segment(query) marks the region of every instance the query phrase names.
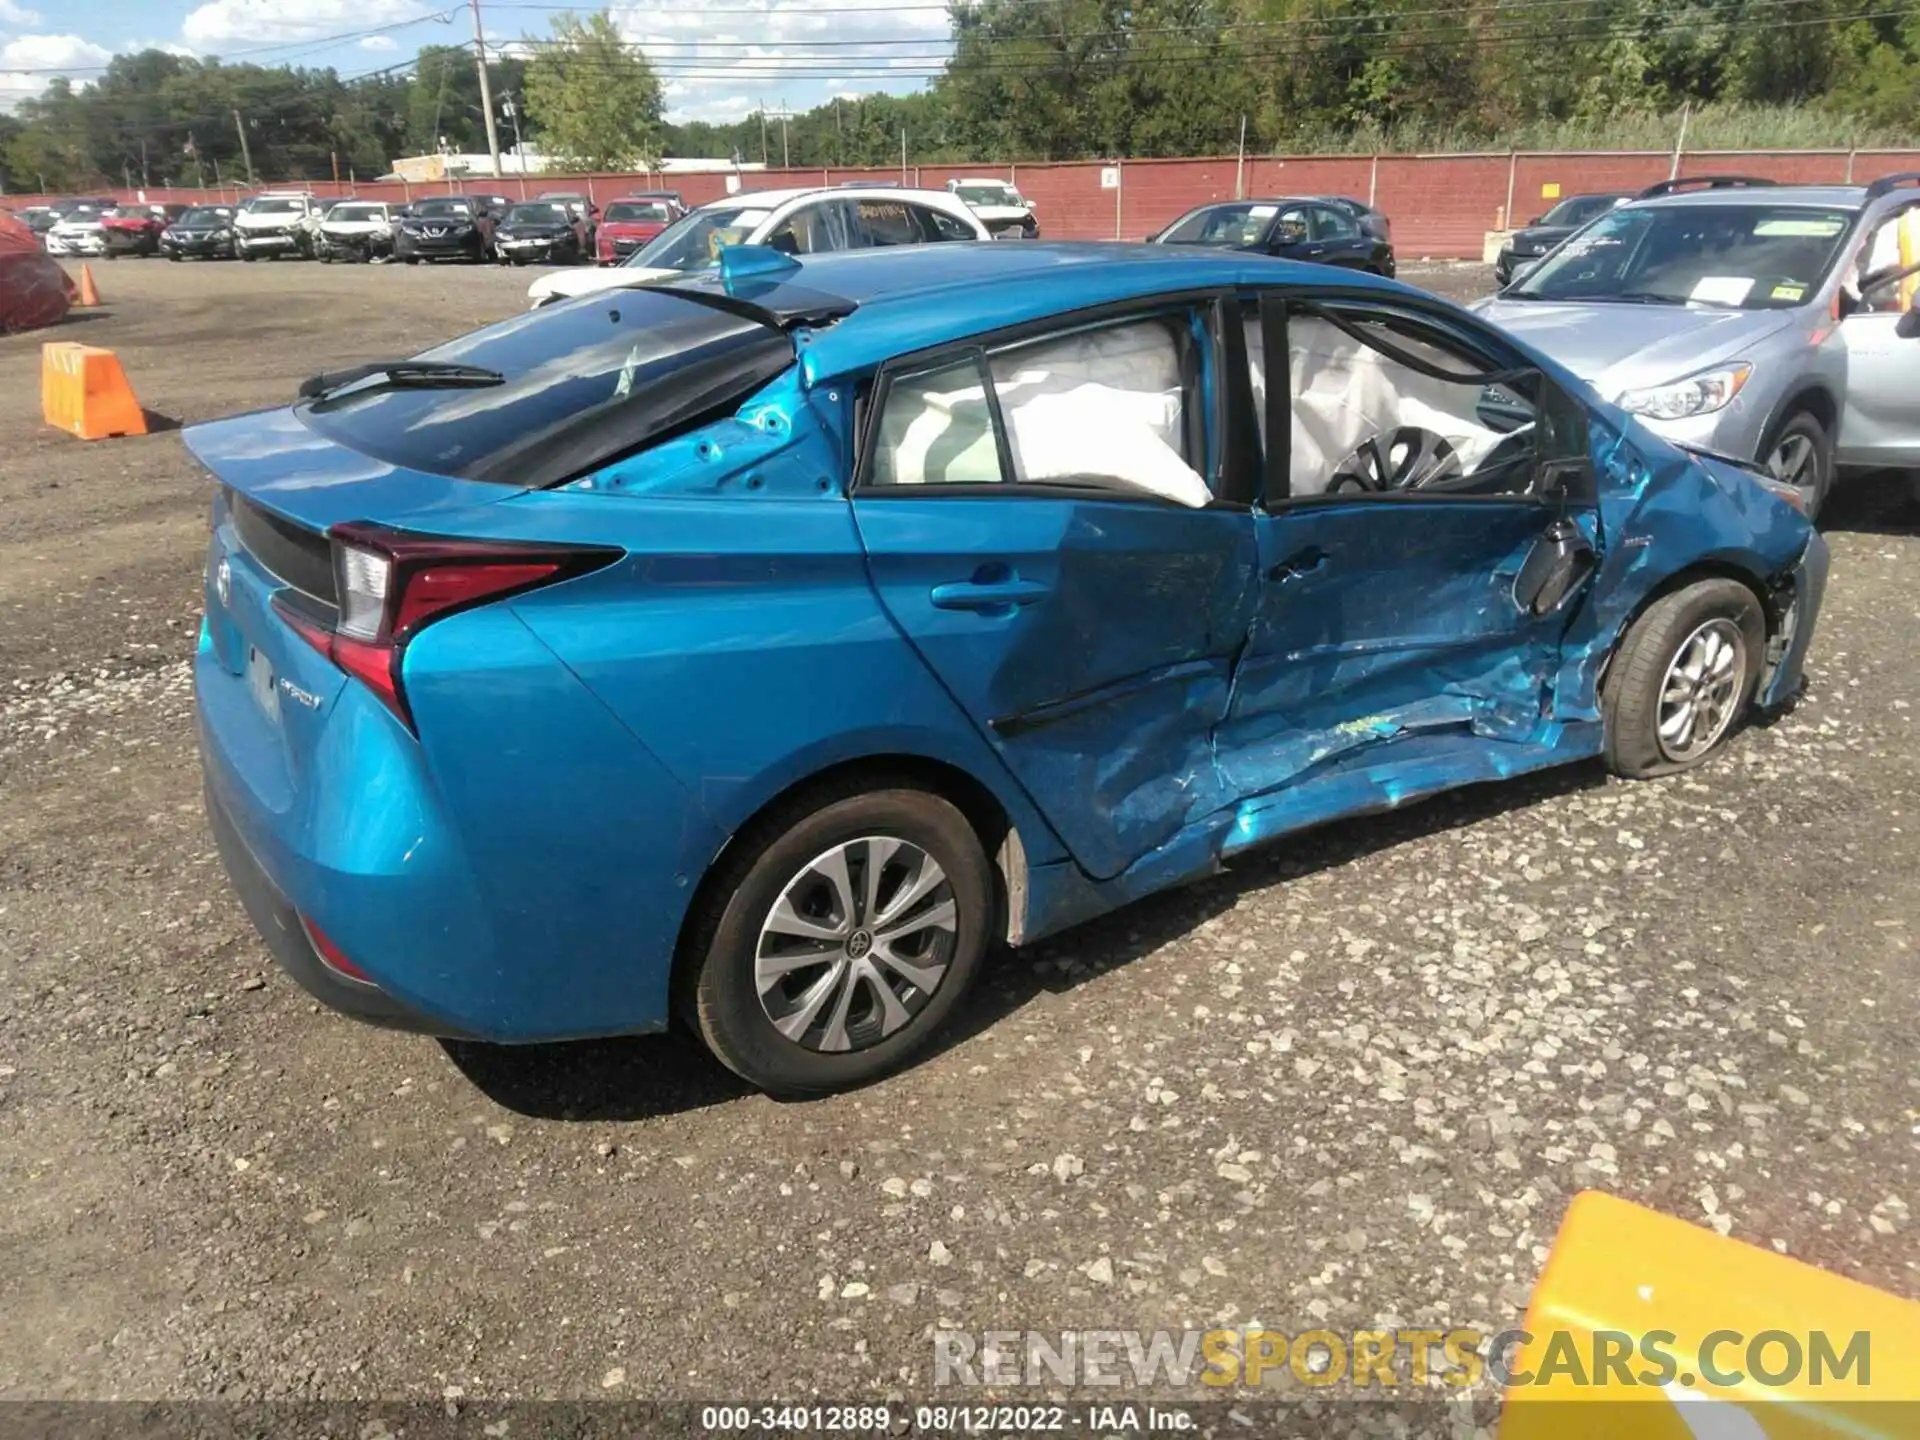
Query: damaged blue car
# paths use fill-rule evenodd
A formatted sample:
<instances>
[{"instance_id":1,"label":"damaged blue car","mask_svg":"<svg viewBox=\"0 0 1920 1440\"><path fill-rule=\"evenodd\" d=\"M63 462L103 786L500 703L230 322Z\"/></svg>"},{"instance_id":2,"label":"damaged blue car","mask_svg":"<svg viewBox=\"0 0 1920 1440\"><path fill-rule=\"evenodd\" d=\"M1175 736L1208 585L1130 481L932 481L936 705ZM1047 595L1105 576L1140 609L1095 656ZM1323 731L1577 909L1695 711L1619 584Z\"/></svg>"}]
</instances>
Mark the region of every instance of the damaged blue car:
<instances>
[{"instance_id":1,"label":"damaged blue car","mask_svg":"<svg viewBox=\"0 0 1920 1440\"><path fill-rule=\"evenodd\" d=\"M217 480L196 688L210 823L239 896L284 967L315 996L360 1019L446 1036L519 1043L663 1029L677 1015L734 1071L772 1092L827 1092L892 1070L940 1035L994 945L1018 945L1201 874L1256 844L1451 788L1598 756L1622 776L1659 776L1702 763L1750 713L1793 698L1823 592L1827 551L1784 485L1655 437L1553 362L1457 307L1397 283L1271 259L1168 247L931 245L808 259L740 245L702 276L604 292L518 316L417 355L312 378L292 406L193 427L186 441Z\"/></svg>"}]
</instances>

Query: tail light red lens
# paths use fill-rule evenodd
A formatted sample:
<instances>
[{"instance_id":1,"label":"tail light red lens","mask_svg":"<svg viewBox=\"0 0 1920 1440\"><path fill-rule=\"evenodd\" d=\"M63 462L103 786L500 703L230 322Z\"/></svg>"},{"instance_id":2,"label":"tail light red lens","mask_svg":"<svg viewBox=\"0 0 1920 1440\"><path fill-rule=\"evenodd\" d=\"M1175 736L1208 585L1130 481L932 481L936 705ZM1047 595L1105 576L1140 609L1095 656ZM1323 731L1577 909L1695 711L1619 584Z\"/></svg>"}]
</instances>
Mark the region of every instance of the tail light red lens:
<instances>
[{"instance_id":1,"label":"tail light red lens","mask_svg":"<svg viewBox=\"0 0 1920 1440\"><path fill-rule=\"evenodd\" d=\"M374 692L410 730L414 724L400 680L405 644L427 625L458 612L593 571L619 557L616 550L535 543L483 541L423 535L357 521L331 528L337 609L326 617L283 592L275 597L276 607L296 632Z\"/></svg>"},{"instance_id":2,"label":"tail light red lens","mask_svg":"<svg viewBox=\"0 0 1920 1440\"><path fill-rule=\"evenodd\" d=\"M347 978L363 984L371 985L375 983L367 974L347 958L336 943L308 918L300 916L301 924L310 942L326 967Z\"/></svg>"}]
</instances>

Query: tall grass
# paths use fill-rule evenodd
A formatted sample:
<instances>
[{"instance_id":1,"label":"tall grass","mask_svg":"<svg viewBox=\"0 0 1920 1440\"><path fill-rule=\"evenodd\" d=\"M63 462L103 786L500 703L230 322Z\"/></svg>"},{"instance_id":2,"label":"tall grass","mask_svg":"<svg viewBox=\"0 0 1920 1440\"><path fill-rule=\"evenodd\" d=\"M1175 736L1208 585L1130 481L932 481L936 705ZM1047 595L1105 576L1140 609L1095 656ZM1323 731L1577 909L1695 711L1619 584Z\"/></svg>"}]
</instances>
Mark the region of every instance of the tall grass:
<instances>
[{"instance_id":1,"label":"tall grass","mask_svg":"<svg viewBox=\"0 0 1920 1440\"><path fill-rule=\"evenodd\" d=\"M1282 137L1278 150L1290 153L1356 154L1526 150L1672 150L1680 131L1681 115L1677 112L1664 115L1619 115L1603 120L1543 120L1525 123L1495 133L1424 123L1342 130L1307 128ZM1873 125L1846 114L1814 108L1720 103L1698 108L1688 117L1685 142L1687 150L1897 149L1920 148L1920 117L1907 126Z\"/></svg>"}]
</instances>

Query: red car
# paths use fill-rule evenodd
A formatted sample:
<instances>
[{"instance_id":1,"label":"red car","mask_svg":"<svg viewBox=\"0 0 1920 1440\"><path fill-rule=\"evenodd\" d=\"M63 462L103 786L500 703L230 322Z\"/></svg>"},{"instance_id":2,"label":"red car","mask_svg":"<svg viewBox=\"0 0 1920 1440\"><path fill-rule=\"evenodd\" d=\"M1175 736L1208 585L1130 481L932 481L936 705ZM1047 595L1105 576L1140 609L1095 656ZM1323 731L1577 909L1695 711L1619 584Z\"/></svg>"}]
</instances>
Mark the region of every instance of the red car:
<instances>
[{"instance_id":1,"label":"red car","mask_svg":"<svg viewBox=\"0 0 1920 1440\"><path fill-rule=\"evenodd\" d=\"M160 237L167 227L186 212L188 207L182 204L148 204L126 203L106 212L101 219L103 240L109 257L124 255L153 255L158 253Z\"/></svg>"},{"instance_id":2,"label":"red car","mask_svg":"<svg viewBox=\"0 0 1920 1440\"><path fill-rule=\"evenodd\" d=\"M75 297L74 285L61 266L43 251L39 239L26 224L10 212L0 210L0 334L52 324L63 318Z\"/></svg>"},{"instance_id":3,"label":"red car","mask_svg":"<svg viewBox=\"0 0 1920 1440\"><path fill-rule=\"evenodd\" d=\"M599 217L596 251L598 261L603 264L618 263L649 242L686 212L678 192L644 192L610 201Z\"/></svg>"}]
</instances>

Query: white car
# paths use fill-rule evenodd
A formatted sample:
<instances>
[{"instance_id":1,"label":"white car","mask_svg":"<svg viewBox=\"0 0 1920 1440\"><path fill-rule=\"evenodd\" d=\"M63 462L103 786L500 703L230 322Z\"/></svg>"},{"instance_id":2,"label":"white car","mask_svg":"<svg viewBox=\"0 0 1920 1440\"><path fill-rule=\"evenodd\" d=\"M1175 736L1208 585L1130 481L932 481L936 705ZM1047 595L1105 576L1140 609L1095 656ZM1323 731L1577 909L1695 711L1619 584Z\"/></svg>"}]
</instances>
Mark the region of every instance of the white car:
<instances>
[{"instance_id":1,"label":"white car","mask_svg":"<svg viewBox=\"0 0 1920 1440\"><path fill-rule=\"evenodd\" d=\"M394 215L389 204L372 201L344 200L333 204L315 230L313 247L316 258L326 262L336 259L369 261L392 256Z\"/></svg>"},{"instance_id":2,"label":"white car","mask_svg":"<svg viewBox=\"0 0 1920 1440\"><path fill-rule=\"evenodd\" d=\"M533 283L528 293L532 308L591 292L646 283L715 266L721 249L734 244L766 245L794 255L898 245L992 239L987 229L966 205L948 192L907 188L815 188L740 193L710 203L687 213L618 265L548 274Z\"/></svg>"},{"instance_id":3,"label":"white car","mask_svg":"<svg viewBox=\"0 0 1920 1440\"><path fill-rule=\"evenodd\" d=\"M1031 202L1023 197L1011 183L991 178L963 178L949 181L946 188L970 207L995 239L1038 239L1039 230Z\"/></svg>"},{"instance_id":4,"label":"white car","mask_svg":"<svg viewBox=\"0 0 1920 1440\"><path fill-rule=\"evenodd\" d=\"M236 212L233 223L235 252L245 261L280 255L308 256L313 252L313 238L324 210L323 202L305 192L265 192L255 196Z\"/></svg>"},{"instance_id":5,"label":"white car","mask_svg":"<svg viewBox=\"0 0 1920 1440\"><path fill-rule=\"evenodd\" d=\"M45 245L48 253L57 256L96 257L106 253L104 231L101 221L105 211L91 208L76 208L69 211L45 235Z\"/></svg>"}]
</instances>

